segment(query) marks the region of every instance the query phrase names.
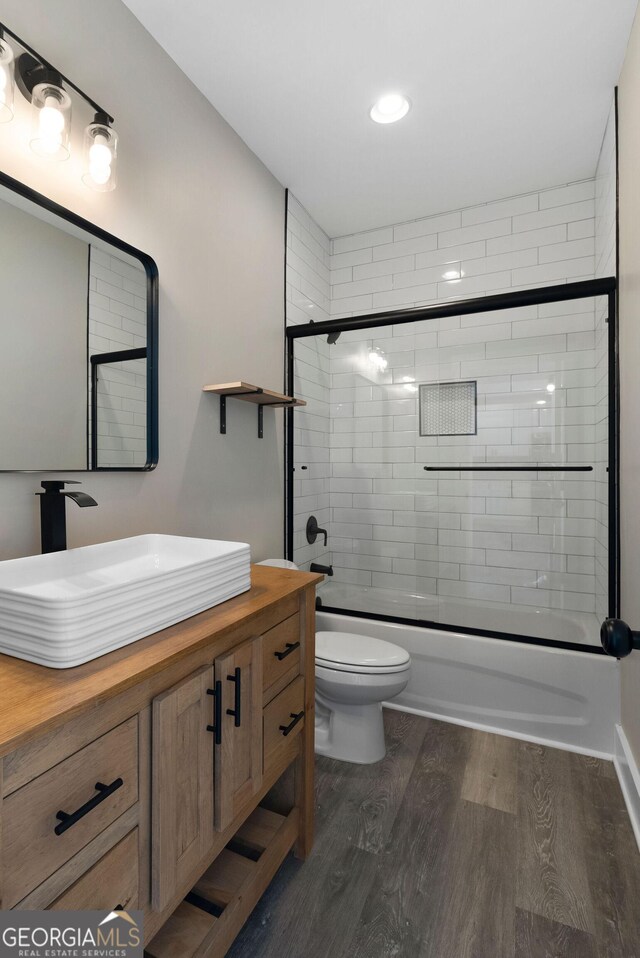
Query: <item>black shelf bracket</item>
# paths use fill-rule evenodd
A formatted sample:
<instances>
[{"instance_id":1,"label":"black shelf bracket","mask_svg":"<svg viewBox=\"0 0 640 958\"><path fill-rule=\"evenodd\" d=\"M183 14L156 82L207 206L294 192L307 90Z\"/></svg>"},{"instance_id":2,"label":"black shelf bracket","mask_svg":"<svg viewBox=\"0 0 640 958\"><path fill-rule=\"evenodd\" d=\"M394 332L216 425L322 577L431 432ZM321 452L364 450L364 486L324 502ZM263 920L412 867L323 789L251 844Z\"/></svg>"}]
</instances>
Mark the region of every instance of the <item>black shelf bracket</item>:
<instances>
[{"instance_id":1,"label":"black shelf bracket","mask_svg":"<svg viewBox=\"0 0 640 958\"><path fill-rule=\"evenodd\" d=\"M264 391L262 387L258 387L255 389L242 392L237 392L220 395L220 433L224 435L227 431L226 426L226 402L227 396L234 398L249 395L261 395ZM258 404L258 437L263 439L263 404Z\"/></svg>"},{"instance_id":2,"label":"black shelf bracket","mask_svg":"<svg viewBox=\"0 0 640 958\"><path fill-rule=\"evenodd\" d=\"M226 396L221 394L220 399L220 434L226 434Z\"/></svg>"}]
</instances>

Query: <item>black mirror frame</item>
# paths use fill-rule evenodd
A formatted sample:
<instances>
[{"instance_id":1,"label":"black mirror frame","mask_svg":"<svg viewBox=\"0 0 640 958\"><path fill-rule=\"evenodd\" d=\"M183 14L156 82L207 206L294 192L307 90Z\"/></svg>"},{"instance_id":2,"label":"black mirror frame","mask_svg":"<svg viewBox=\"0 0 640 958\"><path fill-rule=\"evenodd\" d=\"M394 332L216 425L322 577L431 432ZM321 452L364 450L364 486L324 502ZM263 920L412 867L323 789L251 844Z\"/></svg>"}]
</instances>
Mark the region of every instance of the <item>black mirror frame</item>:
<instances>
[{"instance_id":1,"label":"black mirror frame","mask_svg":"<svg viewBox=\"0 0 640 958\"><path fill-rule=\"evenodd\" d=\"M145 466L89 466L85 469L38 469L20 470L0 469L0 473L81 472L143 472L152 470L157 466L159 453L158 393L158 267L154 260L148 255L27 186L19 181L0 171L0 185L5 187L55 215L138 260L142 263L146 273L147 301L146 305L147 325L147 456Z\"/></svg>"}]
</instances>

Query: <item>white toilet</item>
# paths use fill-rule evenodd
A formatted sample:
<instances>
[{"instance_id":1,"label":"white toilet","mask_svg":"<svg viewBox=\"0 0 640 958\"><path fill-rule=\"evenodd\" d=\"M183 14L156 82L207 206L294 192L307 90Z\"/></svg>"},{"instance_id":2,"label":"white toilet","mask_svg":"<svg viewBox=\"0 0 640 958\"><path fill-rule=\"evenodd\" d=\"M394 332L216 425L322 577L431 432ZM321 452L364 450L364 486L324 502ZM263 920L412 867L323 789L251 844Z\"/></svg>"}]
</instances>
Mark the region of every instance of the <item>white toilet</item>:
<instances>
[{"instance_id":1,"label":"white toilet","mask_svg":"<svg viewBox=\"0 0 640 958\"><path fill-rule=\"evenodd\" d=\"M381 703L394 697L404 690L409 680L411 661L408 652L394 644L371 637L349 633L321 631L316 634L316 653L315 666L316 688L315 753L344 761L360 764L370 764L381 760L386 754ZM296 565L289 560L265 560L259 564L283 568L296 569Z\"/></svg>"},{"instance_id":2,"label":"white toilet","mask_svg":"<svg viewBox=\"0 0 640 958\"><path fill-rule=\"evenodd\" d=\"M390 699L402 692L408 683L411 665L410 656L405 650L391 643L370 637L349 633L324 631L316 633L316 700L315 751L319 754L353 763L366 764L380 761L386 754L381 703Z\"/></svg>"}]
</instances>

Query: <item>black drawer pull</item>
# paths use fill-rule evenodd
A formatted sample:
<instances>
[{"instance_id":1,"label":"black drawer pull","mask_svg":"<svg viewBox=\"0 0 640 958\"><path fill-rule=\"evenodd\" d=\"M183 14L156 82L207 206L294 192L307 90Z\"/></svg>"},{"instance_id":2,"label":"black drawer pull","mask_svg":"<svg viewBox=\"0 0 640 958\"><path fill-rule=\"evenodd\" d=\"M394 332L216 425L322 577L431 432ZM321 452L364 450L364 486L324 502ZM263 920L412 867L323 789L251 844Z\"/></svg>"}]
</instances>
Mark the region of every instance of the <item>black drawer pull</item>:
<instances>
[{"instance_id":1,"label":"black drawer pull","mask_svg":"<svg viewBox=\"0 0 640 958\"><path fill-rule=\"evenodd\" d=\"M216 681L215 685L215 689L207 689L207 694L214 696L214 725L207 725L207 731L214 733L215 737L214 741L216 745L220 745L221 741L222 723L221 716L222 700L221 681Z\"/></svg>"},{"instance_id":2,"label":"black drawer pull","mask_svg":"<svg viewBox=\"0 0 640 958\"><path fill-rule=\"evenodd\" d=\"M110 784L106 785L100 782L96 783L95 788L98 793L73 813L67 813L63 811L58 811L55 817L59 820L59 824L55 826L54 831L57 836L62 834L105 800L123 785L123 780L120 776Z\"/></svg>"},{"instance_id":3,"label":"black drawer pull","mask_svg":"<svg viewBox=\"0 0 640 958\"><path fill-rule=\"evenodd\" d=\"M300 643L301 642L297 641L293 643L286 642L285 651L278 651L274 652L274 656L279 660L282 660L292 653L296 649L300 647Z\"/></svg>"},{"instance_id":4,"label":"black drawer pull","mask_svg":"<svg viewBox=\"0 0 640 958\"><path fill-rule=\"evenodd\" d=\"M280 725L279 729L286 738L300 720L304 717L304 710L297 713L289 713L292 720L288 725Z\"/></svg>"},{"instance_id":5,"label":"black drawer pull","mask_svg":"<svg viewBox=\"0 0 640 958\"><path fill-rule=\"evenodd\" d=\"M235 698L234 709L227 709L226 714L234 716L235 722L234 720L235 727L240 727L241 723L241 668L236 666L234 676L228 675L227 680L235 683Z\"/></svg>"}]
</instances>

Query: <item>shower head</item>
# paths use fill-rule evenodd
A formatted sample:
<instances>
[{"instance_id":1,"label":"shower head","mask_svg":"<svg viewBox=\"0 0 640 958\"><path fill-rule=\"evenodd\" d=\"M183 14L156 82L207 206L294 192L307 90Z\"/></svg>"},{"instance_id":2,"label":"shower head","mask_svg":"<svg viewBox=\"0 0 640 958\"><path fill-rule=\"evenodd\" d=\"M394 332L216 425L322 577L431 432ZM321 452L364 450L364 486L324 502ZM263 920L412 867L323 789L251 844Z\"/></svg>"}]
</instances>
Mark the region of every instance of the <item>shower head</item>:
<instances>
[{"instance_id":1,"label":"shower head","mask_svg":"<svg viewBox=\"0 0 640 958\"><path fill-rule=\"evenodd\" d=\"M328 334L327 339L327 344L335 344L339 338L342 332L339 331Z\"/></svg>"}]
</instances>

